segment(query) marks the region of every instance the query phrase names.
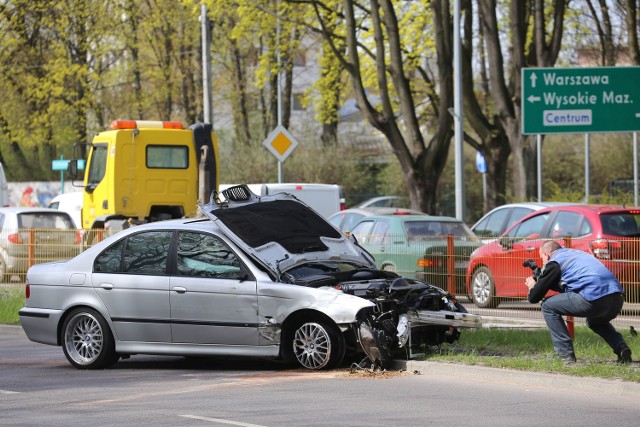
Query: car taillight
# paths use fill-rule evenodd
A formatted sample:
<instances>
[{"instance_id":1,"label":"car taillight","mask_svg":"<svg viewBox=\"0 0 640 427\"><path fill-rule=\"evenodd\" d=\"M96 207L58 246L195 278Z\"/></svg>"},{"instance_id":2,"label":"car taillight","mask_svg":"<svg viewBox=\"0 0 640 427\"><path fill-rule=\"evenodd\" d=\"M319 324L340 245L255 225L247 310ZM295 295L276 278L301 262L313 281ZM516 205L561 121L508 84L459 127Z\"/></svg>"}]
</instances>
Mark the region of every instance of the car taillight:
<instances>
[{"instance_id":1,"label":"car taillight","mask_svg":"<svg viewBox=\"0 0 640 427\"><path fill-rule=\"evenodd\" d=\"M417 262L417 267L420 268L427 268L442 267L442 261L437 259L420 258Z\"/></svg>"},{"instance_id":2,"label":"car taillight","mask_svg":"<svg viewBox=\"0 0 640 427\"><path fill-rule=\"evenodd\" d=\"M25 298L28 299L30 298L30 286L27 282L25 289Z\"/></svg>"},{"instance_id":3,"label":"car taillight","mask_svg":"<svg viewBox=\"0 0 640 427\"><path fill-rule=\"evenodd\" d=\"M11 233L13 234L9 234L7 238L10 243L14 243L18 244L22 243L22 241L19 234L17 233Z\"/></svg>"},{"instance_id":4,"label":"car taillight","mask_svg":"<svg viewBox=\"0 0 640 427\"><path fill-rule=\"evenodd\" d=\"M618 250L622 248L622 244L621 241L604 239L600 239L590 242L591 250L596 258L603 259L612 259L612 250Z\"/></svg>"}]
</instances>

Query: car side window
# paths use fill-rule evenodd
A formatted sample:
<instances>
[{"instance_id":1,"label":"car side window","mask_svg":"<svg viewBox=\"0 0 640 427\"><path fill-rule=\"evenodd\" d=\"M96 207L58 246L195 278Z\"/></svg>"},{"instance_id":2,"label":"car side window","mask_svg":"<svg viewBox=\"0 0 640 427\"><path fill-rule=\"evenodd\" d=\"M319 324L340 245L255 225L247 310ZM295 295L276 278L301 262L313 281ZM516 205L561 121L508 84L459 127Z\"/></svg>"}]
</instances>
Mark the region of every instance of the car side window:
<instances>
[{"instance_id":1,"label":"car side window","mask_svg":"<svg viewBox=\"0 0 640 427\"><path fill-rule=\"evenodd\" d=\"M575 236L579 235L578 228L584 215L573 212L560 211L556 216L549 230L549 237L555 238L569 236L575 237Z\"/></svg>"},{"instance_id":2,"label":"car side window","mask_svg":"<svg viewBox=\"0 0 640 427\"><path fill-rule=\"evenodd\" d=\"M368 244L368 242L373 225L373 221L364 221L359 223L351 230L351 234L355 237L360 244Z\"/></svg>"},{"instance_id":3,"label":"car side window","mask_svg":"<svg viewBox=\"0 0 640 427\"><path fill-rule=\"evenodd\" d=\"M95 259L94 266L94 272L117 272L156 275L167 275L167 263L170 244L172 235L172 231L152 231L131 235L108 248Z\"/></svg>"},{"instance_id":4,"label":"car side window","mask_svg":"<svg viewBox=\"0 0 640 427\"><path fill-rule=\"evenodd\" d=\"M473 229L475 233L480 236L498 236L502 233L503 229L502 227L506 219L510 212L510 209L501 209L491 214L486 218L479 224Z\"/></svg>"},{"instance_id":5,"label":"car side window","mask_svg":"<svg viewBox=\"0 0 640 427\"><path fill-rule=\"evenodd\" d=\"M372 230L369 244L390 244L390 237L387 233L389 226L389 221L379 221L375 223L375 224Z\"/></svg>"},{"instance_id":6,"label":"car side window","mask_svg":"<svg viewBox=\"0 0 640 427\"><path fill-rule=\"evenodd\" d=\"M546 213L544 214L538 215L528 219L512 229L506 235L510 237L516 238L515 240L531 239L535 239L540 238L545 224L550 214Z\"/></svg>"},{"instance_id":7,"label":"car side window","mask_svg":"<svg viewBox=\"0 0 640 427\"><path fill-rule=\"evenodd\" d=\"M124 239L110 246L97 257L94 263L94 272L113 273L122 271L122 258L124 242Z\"/></svg>"},{"instance_id":8,"label":"car side window","mask_svg":"<svg viewBox=\"0 0 640 427\"><path fill-rule=\"evenodd\" d=\"M233 279L241 279L242 275L241 268L241 264L236 255L225 243L218 238L214 236L202 233L192 232L181 232L178 239L177 260L177 264L178 274L182 276Z\"/></svg>"},{"instance_id":9,"label":"car side window","mask_svg":"<svg viewBox=\"0 0 640 427\"><path fill-rule=\"evenodd\" d=\"M131 273L137 273L157 275L162 275L166 274L167 261L172 234L172 231L153 231L131 235L126 240L124 258L124 272Z\"/></svg>"},{"instance_id":10,"label":"car side window","mask_svg":"<svg viewBox=\"0 0 640 427\"><path fill-rule=\"evenodd\" d=\"M512 211L505 229L509 228L513 224L532 212L534 211L531 208L515 207Z\"/></svg>"}]
</instances>

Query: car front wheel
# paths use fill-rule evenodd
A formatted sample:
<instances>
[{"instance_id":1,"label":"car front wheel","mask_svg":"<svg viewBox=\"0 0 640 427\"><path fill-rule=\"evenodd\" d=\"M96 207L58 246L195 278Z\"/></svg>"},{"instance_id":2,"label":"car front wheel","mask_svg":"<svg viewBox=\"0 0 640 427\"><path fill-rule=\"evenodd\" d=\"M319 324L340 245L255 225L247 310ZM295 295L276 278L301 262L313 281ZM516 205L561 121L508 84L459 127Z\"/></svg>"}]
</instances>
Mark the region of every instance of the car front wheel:
<instances>
[{"instance_id":1,"label":"car front wheel","mask_svg":"<svg viewBox=\"0 0 640 427\"><path fill-rule=\"evenodd\" d=\"M486 267L480 267L474 273L471 284L471 294L473 302L475 305L481 308L494 308L499 304L495 294L495 284L490 270Z\"/></svg>"},{"instance_id":2,"label":"car front wheel","mask_svg":"<svg viewBox=\"0 0 640 427\"><path fill-rule=\"evenodd\" d=\"M64 323L62 341L64 354L70 363L78 369L102 369L112 365L118 360L118 356L115 352L115 346L113 336L107 323L102 316L93 309L83 308L72 311Z\"/></svg>"},{"instance_id":3,"label":"car front wheel","mask_svg":"<svg viewBox=\"0 0 640 427\"><path fill-rule=\"evenodd\" d=\"M307 369L317 370L322 369L330 369L339 365L344 357L345 349L344 337L333 327L323 322L304 322L297 327L294 332L292 342L292 348L296 361L303 367Z\"/></svg>"}]
</instances>

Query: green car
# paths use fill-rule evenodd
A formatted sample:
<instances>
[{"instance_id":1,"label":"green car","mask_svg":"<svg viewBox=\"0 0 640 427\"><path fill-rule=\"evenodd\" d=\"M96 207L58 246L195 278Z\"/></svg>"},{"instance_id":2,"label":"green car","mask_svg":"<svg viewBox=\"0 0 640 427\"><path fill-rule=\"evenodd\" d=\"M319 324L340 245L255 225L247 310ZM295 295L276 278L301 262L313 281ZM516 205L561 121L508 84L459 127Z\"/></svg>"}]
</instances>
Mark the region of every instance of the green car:
<instances>
[{"instance_id":1,"label":"green car","mask_svg":"<svg viewBox=\"0 0 640 427\"><path fill-rule=\"evenodd\" d=\"M357 239L358 243L374 257L378 268L395 272L405 277L426 281L448 290L449 276L448 270L452 267L455 277L455 294L466 295L465 276L471 253L481 245L480 239L461 221L452 217L424 215L382 215L362 218L353 228L350 233ZM448 252L448 235L451 235L452 245L451 253ZM453 264L448 266L452 254Z\"/></svg>"}]
</instances>

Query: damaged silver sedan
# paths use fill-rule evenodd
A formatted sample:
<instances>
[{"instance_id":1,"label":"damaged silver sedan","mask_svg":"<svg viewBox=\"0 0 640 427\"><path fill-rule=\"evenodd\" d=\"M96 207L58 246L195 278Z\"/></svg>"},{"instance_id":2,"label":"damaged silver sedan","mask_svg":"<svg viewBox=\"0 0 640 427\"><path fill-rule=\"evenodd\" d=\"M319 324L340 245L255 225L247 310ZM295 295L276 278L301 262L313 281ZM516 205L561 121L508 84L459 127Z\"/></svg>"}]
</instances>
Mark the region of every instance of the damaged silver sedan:
<instances>
[{"instance_id":1,"label":"damaged silver sedan","mask_svg":"<svg viewBox=\"0 0 640 427\"><path fill-rule=\"evenodd\" d=\"M460 335L459 327L480 327L480 317L469 313L446 292L432 285L399 277L394 273L377 270L371 256L352 239L347 238L311 209L286 193L257 197L244 185L225 190L225 202L214 201L200 208L206 218L163 221L130 228L108 238L69 261L35 265L27 272L26 305L20 311L20 322L30 340L61 347L69 362L78 369L101 369L134 354L201 356L212 355L273 357L297 364L308 369L328 369L340 365L346 357L352 358L361 356L373 366L385 367L398 353L408 356L425 347L455 341Z\"/></svg>"}]
</instances>

